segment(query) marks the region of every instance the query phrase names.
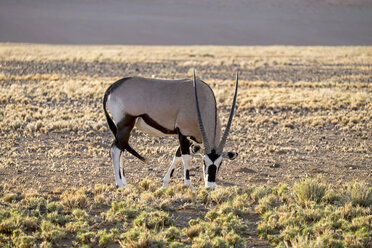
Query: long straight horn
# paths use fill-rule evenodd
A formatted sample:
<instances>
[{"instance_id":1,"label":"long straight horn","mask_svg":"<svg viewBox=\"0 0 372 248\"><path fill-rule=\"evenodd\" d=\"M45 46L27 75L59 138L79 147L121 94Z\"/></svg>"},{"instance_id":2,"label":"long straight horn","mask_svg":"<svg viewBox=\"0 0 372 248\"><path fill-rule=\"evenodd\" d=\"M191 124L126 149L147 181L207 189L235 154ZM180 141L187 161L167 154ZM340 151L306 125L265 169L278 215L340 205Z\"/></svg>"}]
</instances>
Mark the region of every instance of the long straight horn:
<instances>
[{"instance_id":1,"label":"long straight horn","mask_svg":"<svg viewBox=\"0 0 372 248\"><path fill-rule=\"evenodd\" d=\"M199 104L198 100L196 83L195 70L193 72L193 85L195 94L195 98L196 108L198 118L199 126L201 133L203 142L205 149L205 154L207 154L211 152L210 146L208 141L207 137L202 120L200 111Z\"/></svg>"},{"instance_id":2,"label":"long straight horn","mask_svg":"<svg viewBox=\"0 0 372 248\"><path fill-rule=\"evenodd\" d=\"M236 101L238 86L238 71L236 74L236 78L235 91L232 106L230 111L230 115L227 123L226 128L222 137L219 145L217 149L217 154L221 154L223 150L227 137L229 133L230 128L234 113L235 105L236 105Z\"/></svg>"}]
</instances>

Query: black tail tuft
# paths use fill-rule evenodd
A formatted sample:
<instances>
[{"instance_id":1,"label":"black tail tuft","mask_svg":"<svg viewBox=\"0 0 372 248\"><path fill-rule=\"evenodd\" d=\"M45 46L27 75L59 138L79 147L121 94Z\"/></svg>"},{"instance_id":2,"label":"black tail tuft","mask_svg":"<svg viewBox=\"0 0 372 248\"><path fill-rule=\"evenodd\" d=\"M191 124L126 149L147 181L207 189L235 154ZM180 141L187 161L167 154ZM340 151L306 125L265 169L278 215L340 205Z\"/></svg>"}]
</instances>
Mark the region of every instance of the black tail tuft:
<instances>
[{"instance_id":1,"label":"black tail tuft","mask_svg":"<svg viewBox=\"0 0 372 248\"><path fill-rule=\"evenodd\" d=\"M126 150L134 156L144 162L146 161L146 159L140 155L131 147L130 146L128 143L125 147Z\"/></svg>"}]
</instances>

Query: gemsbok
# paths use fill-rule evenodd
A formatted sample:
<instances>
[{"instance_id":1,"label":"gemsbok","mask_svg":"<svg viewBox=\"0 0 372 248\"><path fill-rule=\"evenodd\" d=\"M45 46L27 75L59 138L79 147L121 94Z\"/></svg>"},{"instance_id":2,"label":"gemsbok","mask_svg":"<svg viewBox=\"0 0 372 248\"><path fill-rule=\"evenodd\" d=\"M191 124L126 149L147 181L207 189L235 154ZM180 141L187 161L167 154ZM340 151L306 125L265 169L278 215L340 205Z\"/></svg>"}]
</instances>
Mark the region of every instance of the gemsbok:
<instances>
[{"instance_id":1,"label":"gemsbok","mask_svg":"<svg viewBox=\"0 0 372 248\"><path fill-rule=\"evenodd\" d=\"M222 152L230 129L236 103L238 84L238 72L236 76L235 90L232 105L226 128L221 139L221 125L218 116L215 96L212 90L205 82L196 79L194 70L193 80L164 80L135 77L124 78L112 84L107 90L103 98L103 107L108 124L114 136L114 140L110 150L117 187L128 187L124 172L122 152L126 150L133 155L143 161L146 160L134 150L128 143L132 129L135 127L142 131L155 136L177 135L180 143L172 162L163 180L163 187L167 187L172 176L176 165L182 161L184 166L184 185L191 187L189 169L191 160L190 149L192 153L197 153L200 148L196 143L204 145L204 157L203 176L206 187L215 188L216 175L224 157L233 160L238 156L236 152ZM108 109L112 117L108 113Z\"/></svg>"}]
</instances>

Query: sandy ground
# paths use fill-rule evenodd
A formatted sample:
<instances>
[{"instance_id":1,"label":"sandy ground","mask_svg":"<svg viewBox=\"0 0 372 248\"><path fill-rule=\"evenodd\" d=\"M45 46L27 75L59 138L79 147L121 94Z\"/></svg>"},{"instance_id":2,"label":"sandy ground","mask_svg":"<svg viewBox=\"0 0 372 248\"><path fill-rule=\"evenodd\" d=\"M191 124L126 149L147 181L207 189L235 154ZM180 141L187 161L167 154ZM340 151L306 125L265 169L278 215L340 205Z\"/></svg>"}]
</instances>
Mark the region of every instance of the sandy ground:
<instances>
[{"instance_id":1,"label":"sandy ground","mask_svg":"<svg viewBox=\"0 0 372 248\"><path fill-rule=\"evenodd\" d=\"M328 0L324 1L310 0L255 0L249 1L235 0L225 1L219 0L183 1L160 0L156 1L146 0L129 1L131 0L66 0L62 1L52 0L22 0L18 1L6 0L0 0L0 42L14 42L68 44L121 44L166 45L282 45L372 45L372 0Z\"/></svg>"},{"instance_id":2,"label":"sandy ground","mask_svg":"<svg viewBox=\"0 0 372 248\"><path fill-rule=\"evenodd\" d=\"M195 48L195 54L189 59L202 62L195 64L184 60L184 50L173 51L175 60L167 59L160 63L148 62L83 61L77 58L73 60L50 60L22 60L23 56L9 60L4 56L0 63L1 87L1 128L0 137L1 147L0 180L16 185L22 185L44 191L57 187L73 187L99 183L114 184L109 148L113 138L104 118L101 102L105 89L112 83L125 76L136 75L165 78L188 78L191 70L196 67L199 76L212 86L216 94L222 123L226 123L232 95L228 85L233 83L233 72L240 70L241 85L239 89L238 106L225 151L236 151L240 154L236 160L224 163L217 184L245 186L260 184L275 185L281 182L292 183L303 177L321 177L335 185L354 180L364 180L371 183L372 144L370 105L371 61L371 50L363 48L251 48L247 47L227 62L217 64L209 57L220 58L220 48L211 48L207 56L202 52L204 48ZM176 137L155 138L134 130L130 143L137 151L148 159L147 165L125 153L125 166L128 182L135 185L146 176L160 186L178 144ZM193 163L191 174L193 184L202 186L202 160L196 156ZM52 51L67 48L40 46L24 46L35 51ZM182 182L182 166L175 171L174 181ZM71 52L90 51L91 47L70 47ZM106 54L112 47L96 48ZM250 49L261 56L255 58L250 55ZM159 48L164 55L169 53L168 49ZM122 48L124 53L132 48ZM9 49L4 55L12 55Z\"/></svg>"}]
</instances>

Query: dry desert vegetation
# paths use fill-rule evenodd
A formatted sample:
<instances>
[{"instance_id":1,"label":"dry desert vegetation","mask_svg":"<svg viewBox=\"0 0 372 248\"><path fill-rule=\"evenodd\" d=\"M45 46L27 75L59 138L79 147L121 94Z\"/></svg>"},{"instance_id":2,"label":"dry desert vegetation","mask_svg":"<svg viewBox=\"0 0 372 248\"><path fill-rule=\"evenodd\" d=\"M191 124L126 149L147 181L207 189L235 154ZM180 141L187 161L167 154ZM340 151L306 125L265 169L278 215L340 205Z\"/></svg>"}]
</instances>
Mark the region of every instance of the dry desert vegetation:
<instances>
[{"instance_id":1,"label":"dry desert vegetation","mask_svg":"<svg viewBox=\"0 0 372 248\"><path fill-rule=\"evenodd\" d=\"M61 247L65 246L98 247L266 247L270 245L297 247L367 247L371 244L372 224L372 166L372 47L289 47L283 46L249 47L190 46L186 47L120 46L62 46L1 43L0 51L0 245L8 247ZM125 170L131 190L115 189L109 150L113 137L106 124L101 99L108 86L120 78L134 75L170 79L191 78L194 67L197 75L211 86L215 93L222 122L226 123L233 94L234 74L239 71L240 81L236 114L225 150L234 150L240 154L236 160L224 163L217 178L219 187L214 191L202 189L202 158L194 157L190 181L198 187L194 192L182 186L182 168L177 168L170 189L159 189L177 146L177 137L154 138L138 131L134 131L129 143L149 161L145 164L125 153Z\"/></svg>"}]
</instances>

